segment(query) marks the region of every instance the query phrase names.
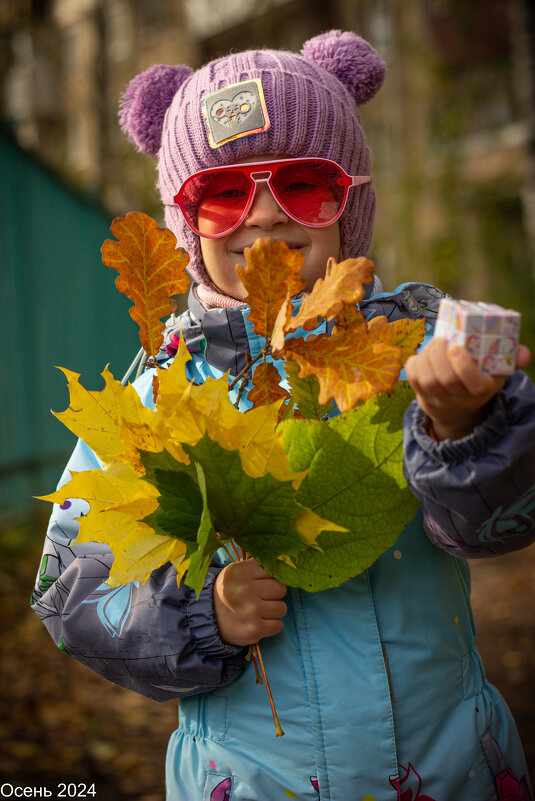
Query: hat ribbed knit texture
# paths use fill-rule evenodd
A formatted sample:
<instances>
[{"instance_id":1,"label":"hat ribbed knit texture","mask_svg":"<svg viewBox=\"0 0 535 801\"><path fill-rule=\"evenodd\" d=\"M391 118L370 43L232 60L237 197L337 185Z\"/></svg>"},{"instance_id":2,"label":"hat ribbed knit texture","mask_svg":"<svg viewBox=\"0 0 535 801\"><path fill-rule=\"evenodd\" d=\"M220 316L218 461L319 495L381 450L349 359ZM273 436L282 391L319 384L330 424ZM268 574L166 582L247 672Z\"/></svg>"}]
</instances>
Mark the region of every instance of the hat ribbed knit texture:
<instances>
[{"instance_id":1,"label":"hat ribbed knit texture","mask_svg":"<svg viewBox=\"0 0 535 801\"><path fill-rule=\"evenodd\" d=\"M234 54L215 60L190 75L178 89L165 115L159 157L159 187L162 197L174 196L187 176L205 168L233 163L248 158L269 155L300 157L324 157L337 161L349 174L369 176L371 167L370 155L361 124L360 115L354 97L341 81L322 67L300 55L284 51L260 50ZM210 148L201 109L202 97L232 84L256 78L261 80L271 125L268 130L243 136L216 148ZM375 192L370 184L349 190L348 201L339 223L344 256L366 255L371 242L375 205ZM199 284L211 284L202 261L198 237L189 229L178 207L166 206L166 224L190 255L189 272Z\"/></svg>"}]
</instances>

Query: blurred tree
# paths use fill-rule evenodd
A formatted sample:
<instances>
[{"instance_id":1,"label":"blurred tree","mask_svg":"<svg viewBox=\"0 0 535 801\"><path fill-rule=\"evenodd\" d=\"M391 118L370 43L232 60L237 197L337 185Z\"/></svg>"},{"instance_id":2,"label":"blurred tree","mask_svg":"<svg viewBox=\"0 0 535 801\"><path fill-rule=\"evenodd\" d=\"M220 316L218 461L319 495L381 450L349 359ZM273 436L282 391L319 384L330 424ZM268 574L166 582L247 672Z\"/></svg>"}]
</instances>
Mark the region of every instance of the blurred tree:
<instances>
[{"instance_id":1,"label":"blurred tree","mask_svg":"<svg viewBox=\"0 0 535 801\"><path fill-rule=\"evenodd\" d=\"M517 100L526 125L527 143L527 167L522 188L524 222L529 244L533 278L535 282L535 6L532 0L510 0L511 38Z\"/></svg>"}]
</instances>

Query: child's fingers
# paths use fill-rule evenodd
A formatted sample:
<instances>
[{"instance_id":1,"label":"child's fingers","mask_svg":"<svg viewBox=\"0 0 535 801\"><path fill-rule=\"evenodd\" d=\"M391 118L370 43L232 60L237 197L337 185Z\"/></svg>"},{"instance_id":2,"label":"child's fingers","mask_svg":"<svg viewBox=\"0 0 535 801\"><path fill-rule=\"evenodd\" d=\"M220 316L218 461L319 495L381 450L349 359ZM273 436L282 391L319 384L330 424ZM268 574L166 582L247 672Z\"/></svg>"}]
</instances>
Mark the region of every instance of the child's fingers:
<instances>
[{"instance_id":1,"label":"child's fingers","mask_svg":"<svg viewBox=\"0 0 535 801\"><path fill-rule=\"evenodd\" d=\"M264 620L279 620L287 614L287 605L282 601L263 601L259 607L259 615Z\"/></svg>"},{"instance_id":2,"label":"child's fingers","mask_svg":"<svg viewBox=\"0 0 535 801\"><path fill-rule=\"evenodd\" d=\"M260 579L267 579L271 578L264 568L253 558L249 558L245 560L234 563L239 566L240 574L251 580Z\"/></svg>"},{"instance_id":3,"label":"child's fingers","mask_svg":"<svg viewBox=\"0 0 535 801\"><path fill-rule=\"evenodd\" d=\"M422 360L419 366L417 381L422 393L429 397L439 398L448 395L458 395L464 388L448 357L445 342L441 338L432 341L422 353Z\"/></svg>"},{"instance_id":4,"label":"child's fingers","mask_svg":"<svg viewBox=\"0 0 535 801\"><path fill-rule=\"evenodd\" d=\"M269 620L263 620L262 625L251 631L250 635L246 644L251 645L266 637L274 636L282 631L284 627L282 620L278 619L271 619Z\"/></svg>"},{"instance_id":5,"label":"child's fingers","mask_svg":"<svg viewBox=\"0 0 535 801\"><path fill-rule=\"evenodd\" d=\"M458 395L465 392L465 388L455 371L448 357L445 342L441 339L431 340L427 347L416 356L409 359L406 365L407 376L416 393L431 402L448 401L449 397Z\"/></svg>"},{"instance_id":6,"label":"child's fingers","mask_svg":"<svg viewBox=\"0 0 535 801\"><path fill-rule=\"evenodd\" d=\"M280 600L286 595L287 591L286 585L271 577L260 579L260 582L258 586L259 597L265 600Z\"/></svg>"},{"instance_id":7,"label":"child's fingers","mask_svg":"<svg viewBox=\"0 0 535 801\"><path fill-rule=\"evenodd\" d=\"M482 372L477 366L472 357L465 347L458 345L453 345L448 348L447 355L453 370L467 393L473 396L483 396L487 395L492 396L504 381L502 378L494 377Z\"/></svg>"},{"instance_id":8,"label":"child's fingers","mask_svg":"<svg viewBox=\"0 0 535 801\"><path fill-rule=\"evenodd\" d=\"M529 348L520 344L517 352L516 363L517 368L522 369L528 365L531 359L531 353Z\"/></svg>"}]
</instances>

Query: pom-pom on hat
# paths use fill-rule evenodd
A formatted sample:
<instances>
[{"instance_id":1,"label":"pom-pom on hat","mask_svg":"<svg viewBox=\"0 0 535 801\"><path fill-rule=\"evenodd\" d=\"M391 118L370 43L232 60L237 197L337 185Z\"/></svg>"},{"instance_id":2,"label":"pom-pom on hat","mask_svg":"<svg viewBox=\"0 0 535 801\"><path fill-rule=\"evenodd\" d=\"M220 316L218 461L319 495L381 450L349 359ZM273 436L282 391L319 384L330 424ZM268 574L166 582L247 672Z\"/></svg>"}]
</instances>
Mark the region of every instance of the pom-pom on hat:
<instances>
[{"instance_id":1,"label":"pom-pom on hat","mask_svg":"<svg viewBox=\"0 0 535 801\"><path fill-rule=\"evenodd\" d=\"M301 54L269 49L233 53L213 61L194 72L187 66L154 66L131 81L121 102L120 125L140 151L153 155L158 153L159 189L163 199L172 198L189 175L205 168L233 163L247 158L274 155L297 157L324 157L337 161L350 175L370 175L371 158L362 127L358 106L372 98L383 84L385 63L369 43L353 33L334 30L317 36L305 43ZM368 184L350 191L347 204L339 222L344 257L365 255L371 243L375 205L375 195L372 185ZM200 285L212 286L202 261L199 239L187 225L178 206L165 205L166 224L190 255L189 272ZM237 117L226 117L227 109L233 105L246 110Z\"/></svg>"}]
</instances>

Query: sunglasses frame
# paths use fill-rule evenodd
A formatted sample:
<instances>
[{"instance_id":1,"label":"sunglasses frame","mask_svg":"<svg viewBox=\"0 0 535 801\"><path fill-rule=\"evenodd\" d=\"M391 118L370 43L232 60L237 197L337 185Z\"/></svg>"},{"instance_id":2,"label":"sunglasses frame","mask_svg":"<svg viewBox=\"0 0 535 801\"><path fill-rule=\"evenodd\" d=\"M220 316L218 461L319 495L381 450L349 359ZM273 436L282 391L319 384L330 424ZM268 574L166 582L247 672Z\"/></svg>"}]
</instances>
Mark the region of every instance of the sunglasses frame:
<instances>
[{"instance_id":1,"label":"sunglasses frame","mask_svg":"<svg viewBox=\"0 0 535 801\"><path fill-rule=\"evenodd\" d=\"M207 168L192 174L183 183L179 190L167 205L178 205L187 224L195 234L201 237L211 239L217 239L228 235L238 228L247 216L254 201L258 184L267 184L272 195L285 214L298 223L307 227L318 228L326 227L333 224L342 214L346 205L349 189L353 186L358 186L372 182L371 176L351 176L338 164L332 160L321 157L305 157L280 159L247 163L238 163ZM291 213L278 199L271 184L271 179L279 168L287 165L304 164L312 163L320 163L334 167L339 171L340 175L338 182L344 189L344 194L337 214L327 222L317 223L306 223ZM237 222L221 233L215 234L202 233L190 222L183 207L185 190L189 181L198 176L213 174L218 174L237 169L241 170L253 184L251 192L243 212ZM261 177L255 177L254 173L262 173Z\"/></svg>"}]
</instances>

